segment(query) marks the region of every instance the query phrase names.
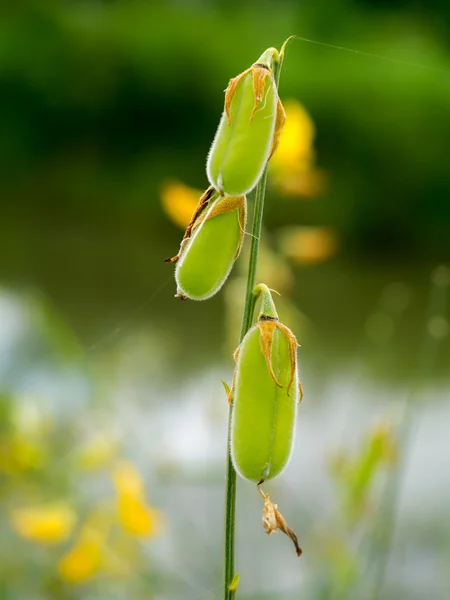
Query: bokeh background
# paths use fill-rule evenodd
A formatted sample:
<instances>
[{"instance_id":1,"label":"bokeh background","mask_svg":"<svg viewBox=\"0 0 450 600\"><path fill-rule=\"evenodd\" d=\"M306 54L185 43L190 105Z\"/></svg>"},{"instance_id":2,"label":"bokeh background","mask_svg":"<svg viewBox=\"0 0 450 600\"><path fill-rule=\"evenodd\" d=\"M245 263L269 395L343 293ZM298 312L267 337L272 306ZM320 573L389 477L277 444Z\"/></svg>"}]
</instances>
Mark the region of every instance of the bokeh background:
<instances>
[{"instance_id":1,"label":"bokeh background","mask_svg":"<svg viewBox=\"0 0 450 600\"><path fill-rule=\"evenodd\" d=\"M299 538L305 554L299 561L285 535L266 537L261 526L262 501L252 483L238 481L237 568L241 573L238 597L248 600L341 599L445 600L450 594L449 367L448 304L450 245L450 4L444 0L344 0L307 2L230 0L103 1L19 0L0 4L0 596L3 600L220 599L227 405L220 379L231 381L246 269L246 247L225 289L208 303L180 302L174 298L173 268L162 261L175 253L198 192L206 188L205 159L223 107L223 92L229 79L248 67L268 46L280 46L291 33L300 36L289 45L279 88L288 113L286 132L270 170L259 278L281 292L279 315L297 334L305 398L299 412L296 447L289 468L266 488Z\"/></svg>"}]
</instances>

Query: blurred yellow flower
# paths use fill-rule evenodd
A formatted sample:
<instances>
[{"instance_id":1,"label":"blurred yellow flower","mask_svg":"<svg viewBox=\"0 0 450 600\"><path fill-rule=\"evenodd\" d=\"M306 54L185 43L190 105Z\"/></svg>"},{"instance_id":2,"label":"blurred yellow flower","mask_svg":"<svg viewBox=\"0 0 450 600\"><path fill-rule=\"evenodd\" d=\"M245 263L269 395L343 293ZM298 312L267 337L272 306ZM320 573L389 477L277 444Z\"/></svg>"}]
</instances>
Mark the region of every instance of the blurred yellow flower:
<instances>
[{"instance_id":1,"label":"blurred yellow flower","mask_svg":"<svg viewBox=\"0 0 450 600\"><path fill-rule=\"evenodd\" d=\"M140 472L131 462L123 460L116 464L112 473L112 478L118 495L129 495L137 497L143 496L144 492L144 484Z\"/></svg>"},{"instance_id":2,"label":"blurred yellow flower","mask_svg":"<svg viewBox=\"0 0 450 600\"><path fill-rule=\"evenodd\" d=\"M121 523L124 529L129 533L136 536L156 536L161 532L163 520L160 512L147 505L144 499L130 495L124 494L118 496L117 504L118 514Z\"/></svg>"},{"instance_id":3,"label":"blurred yellow flower","mask_svg":"<svg viewBox=\"0 0 450 600\"><path fill-rule=\"evenodd\" d=\"M295 99L291 99L284 102L286 113L286 123L282 132L278 148L270 162L270 166L274 184L287 196L300 196L308 198L313 198L320 194L326 185L325 173L314 168L315 156L313 145L315 134L315 126L310 116L303 106Z\"/></svg>"},{"instance_id":4,"label":"blurred yellow flower","mask_svg":"<svg viewBox=\"0 0 450 600\"><path fill-rule=\"evenodd\" d=\"M103 565L103 561L105 549L105 542L109 533L113 519L108 503L102 502L93 510L84 523L73 546L63 555L58 565L59 571L62 577L71 583L82 583L97 573Z\"/></svg>"},{"instance_id":5,"label":"blurred yellow flower","mask_svg":"<svg viewBox=\"0 0 450 600\"><path fill-rule=\"evenodd\" d=\"M79 538L75 545L63 556L59 563L59 572L63 578L72 583L82 583L97 573L101 566L102 560L102 549L104 538L99 532L92 529L83 528Z\"/></svg>"},{"instance_id":6,"label":"blurred yellow flower","mask_svg":"<svg viewBox=\"0 0 450 600\"><path fill-rule=\"evenodd\" d=\"M126 531L137 536L151 536L156 535L161 531L163 520L161 514L156 510L147 505L145 498L144 484L141 476L137 468L131 463L127 461L121 461L114 469L112 475L117 494L117 508L119 520Z\"/></svg>"},{"instance_id":7,"label":"blurred yellow flower","mask_svg":"<svg viewBox=\"0 0 450 600\"><path fill-rule=\"evenodd\" d=\"M318 169L314 169L314 170L291 174L287 173L274 179L277 186L286 196L298 197L300 196L309 199L313 199L322 193L326 186L327 179L325 173Z\"/></svg>"},{"instance_id":8,"label":"blurred yellow flower","mask_svg":"<svg viewBox=\"0 0 450 600\"><path fill-rule=\"evenodd\" d=\"M23 538L34 541L46 544L58 543L68 538L74 528L76 521L76 516L73 510L69 507L65 505L55 505L51 506L16 509L11 513L11 521L14 528Z\"/></svg>"},{"instance_id":9,"label":"blurred yellow flower","mask_svg":"<svg viewBox=\"0 0 450 600\"><path fill-rule=\"evenodd\" d=\"M283 102L286 113L286 122L281 135L279 145L270 163L272 169L276 172L284 175L289 174L294 174L306 171L310 169L315 157L313 146L315 135L315 126L310 116L304 107L295 99L289 99Z\"/></svg>"},{"instance_id":10,"label":"blurred yellow flower","mask_svg":"<svg viewBox=\"0 0 450 600\"><path fill-rule=\"evenodd\" d=\"M161 189L161 199L164 210L169 218L177 225L184 230L189 223L201 196L203 192L199 190L190 187L179 181L172 180L164 183Z\"/></svg>"},{"instance_id":11,"label":"blurred yellow flower","mask_svg":"<svg viewBox=\"0 0 450 600\"><path fill-rule=\"evenodd\" d=\"M78 461L81 468L87 470L94 470L107 466L116 455L117 445L114 440L105 436L99 436L90 443L80 450L78 457Z\"/></svg>"},{"instance_id":12,"label":"blurred yellow flower","mask_svg":"<svg viewBox=\"0 0 450 600\"><path fill-rule=\"evenodd\" d=\"M331 228L324 226L311 227L295 226L280 229L277 234L281 251L289 258L298 264L307 265L317 264L335 255L339 247L339 241L336 233Z\"/></svg>"}]
</instances>

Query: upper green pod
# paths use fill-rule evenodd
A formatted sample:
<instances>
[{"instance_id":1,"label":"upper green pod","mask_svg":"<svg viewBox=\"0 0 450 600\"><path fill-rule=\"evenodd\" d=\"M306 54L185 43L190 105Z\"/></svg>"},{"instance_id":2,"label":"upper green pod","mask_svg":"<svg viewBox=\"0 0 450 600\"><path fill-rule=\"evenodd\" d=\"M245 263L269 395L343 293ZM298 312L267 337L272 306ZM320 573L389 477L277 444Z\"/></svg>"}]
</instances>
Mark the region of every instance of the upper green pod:
<instances>
[{"instance_id":1,"label":"upper green pod","mask_svg":"<svg viewBox=\"0 0 450 600\"><path fill-rule=\"evenodd\" d=\"M226 280L239 253L242 245L244 235L246 218L246 197L220 197L211 187L201 199L192 221L187 230L181 246L179 255L170 260L177 263L175 274L177 286L177 295L183 299L204 300L209 298L219 291Z\"/></svg>"},{"instance_id":2,"label":"upper green pod","mask_svg":"<svg viewBox=\"0 0 450 600\"><path fill-rule=\"evenodd\" d=\"M267 162L274 150L285 119L284 111L279 99L272 71L272 60L279 55L276 50L271 48L264 53L254 65L230 81L225 94L225 108L207 160L207 175L210 182L221 194L236 196L245 194L252 190L260 178Z\"/></svg>"}]
</instances>

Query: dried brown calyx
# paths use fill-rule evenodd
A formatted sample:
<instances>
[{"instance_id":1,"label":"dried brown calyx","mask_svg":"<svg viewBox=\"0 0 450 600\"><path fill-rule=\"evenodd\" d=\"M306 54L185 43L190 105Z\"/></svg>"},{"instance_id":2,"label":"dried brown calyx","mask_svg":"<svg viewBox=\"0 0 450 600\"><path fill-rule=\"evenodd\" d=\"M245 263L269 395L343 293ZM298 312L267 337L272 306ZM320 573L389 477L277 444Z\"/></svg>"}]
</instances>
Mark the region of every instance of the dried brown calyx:
<instances>
[{"instance_id":1,"label":"dried brown calyx","mask_svg":"<svg viewBox=\"0 0 450 600\"><path fill-rule=\"evenodd\" d=\"M225 110L229 125L231 125L231 104L237 89L239 85L247 75L251 74L252 78L254 98L254 102L250 120L252 120L259 106L263 100L265 87L267 77L271 80L270 85L274 85L272 71L267 65L256 63L248 69L229 81L225 94ZM278 97L277 106L277 112L274 132L272 146L269 158L273 155L278 145L281 133L285 123L286 117L286 113L280 100Z\"/></svg>"},{"instance_id":2,"label":"dried brown calyx","mask_svg":"<svg viewBox=\"0 0 450 600\"><path fill-rule=\"evenodd\" d=\"M272 502L269 495L264 493L260 486L258 486L258 490L259 490L264 499L264 504L262 518L263 527L267 534L270 535L278 530L279 530L286 534L293 542L297 556L301 557L302 550L299 544L297 536L291 528L289 528L284 518L278 509L277 505Z\"/></svg>"},{"instance_id":3,"label":"dried brown calyx","mask_svg":"<svg viewBox=\"0 0 450 600\"><path fill-rule=\"evenodd\" d=\"M190 238L194 229L199 225L198 221L200 216L208 206L212 198L216 191L214 187L210 186L202 195L199 200L197 207L196 207L182 239L180 250L178 254L171 258L167 258L164 262L171 263L176 263L179 259L180 254L184 244L186 240Z\"/></svg>"},{"instance_id":4,"label":"dried brown calyx","mask_svg":"<svg viewBox=\"0 0 450 600\"><path fill-rule=\"evenodd\" d=\"M289 348L291 375L287 390L288 396L296 375L297 355L297 350L298 344L294 335L290 329L273 317L268 317L263 315L259 320L257 325L260 330L260 337L261 349L266 361L269 372L273 380L278 387L284 387L277 379L273 370L272 359L272 349L274 332L277 327L287 339L289 343ZM302 391L300 387L300 402L302 397Z\"/></svg>"},{"instance_id":5,"label":"dried brown calyx","mask_svg":"<svg viewBox=\"0 0 450 600\"><path fill-rule=\"evenodd\" d=\"M239 245L236 252L235 259L239 256L242 246L244 238L247 215L247 206L246 195L234 197L231 196L221 197L211 185L199 199L199 202L186 229L180 245L179 253L163 262L175 263L179 260L184 248L198 227L205 221L234 210L239 210L239 223L241 231L241 237ZM183 295L177 294L176 297L183 297Z\"/></svg>"}]
</instances>

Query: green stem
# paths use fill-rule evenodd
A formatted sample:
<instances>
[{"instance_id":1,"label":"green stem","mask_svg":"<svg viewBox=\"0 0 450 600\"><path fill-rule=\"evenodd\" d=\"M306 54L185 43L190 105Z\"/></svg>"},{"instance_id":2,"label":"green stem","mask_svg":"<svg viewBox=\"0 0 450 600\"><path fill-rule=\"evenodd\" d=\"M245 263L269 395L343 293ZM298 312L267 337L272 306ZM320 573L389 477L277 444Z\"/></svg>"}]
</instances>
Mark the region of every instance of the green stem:
<instances>
[{"instance_id":1,"label":"green stem","mask_svg":"<svg viewBox=\"0 0 450 600\"><path fill-rule=\"evenodd\" d=\"M236 497L236 472L232 463L230 447L231 420L233 407L231 403L229 408L228 429L226 484L225 545L224 586L224 600L234 600L237 591L228 589L234 577L235 531ZM267 164L256 188L253 219L249 265L247 279L246 295L239 343L241 343L245 335L250 328L252 323L255 304L257 298L253 293L256 277L256 273L263 216L267 177ZM283 55L281 53L278 60L274 56L273 69L274 79L278 87Z\"/></svg>"}]
</instances>

